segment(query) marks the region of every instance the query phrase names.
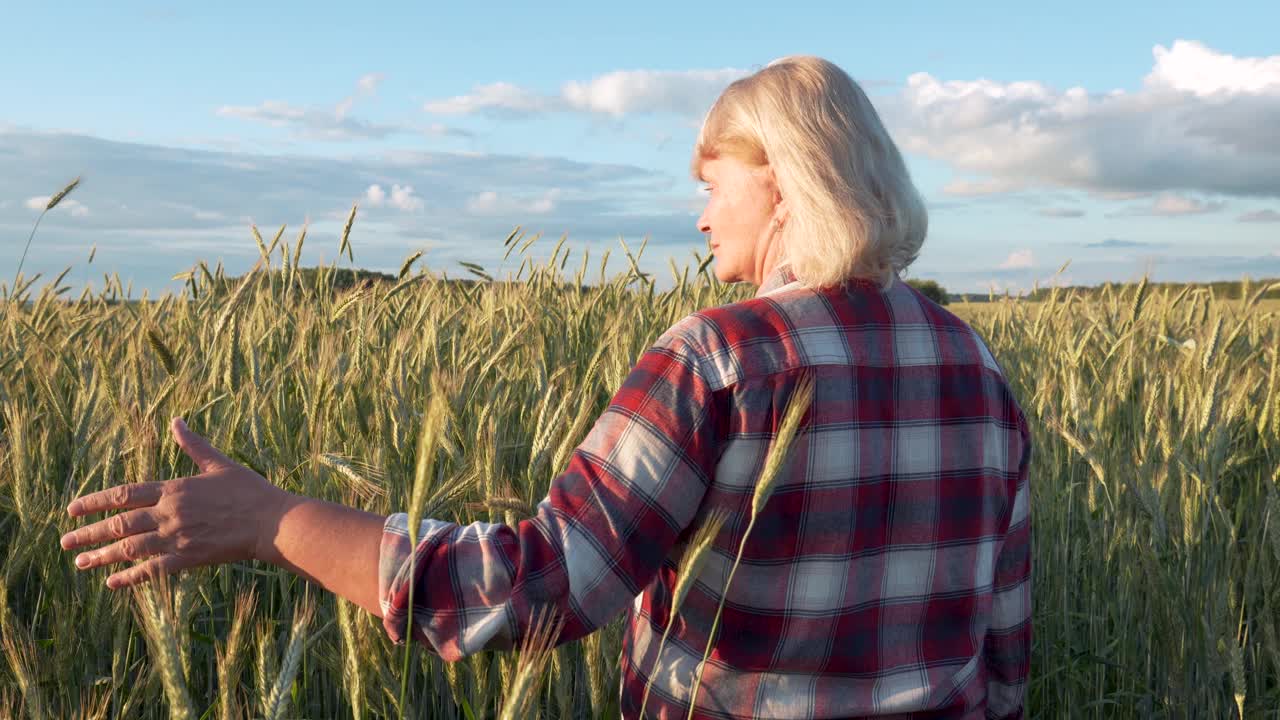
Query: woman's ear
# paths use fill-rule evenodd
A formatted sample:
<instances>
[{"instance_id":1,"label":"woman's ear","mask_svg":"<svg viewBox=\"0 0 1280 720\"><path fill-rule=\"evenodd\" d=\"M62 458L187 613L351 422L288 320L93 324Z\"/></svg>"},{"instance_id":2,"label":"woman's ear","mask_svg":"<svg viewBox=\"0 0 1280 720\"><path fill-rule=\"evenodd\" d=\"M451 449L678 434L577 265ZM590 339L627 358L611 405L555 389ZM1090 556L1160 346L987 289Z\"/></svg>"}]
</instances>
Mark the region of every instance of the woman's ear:
<instances>
[{"instance_id":1,"label":"woman's ear","mask_svg":"<svg viewBox=\"0 0 1280 720\"><path fill-rule=\"evenodd\" d=\"M768 178L773 201L775 205L773 218L778 225L782 225L785 221L789 212L785 199L782 195L780 187L778 183L776 174L771 166L768 169Z\"/></svg>"}]
</instances>

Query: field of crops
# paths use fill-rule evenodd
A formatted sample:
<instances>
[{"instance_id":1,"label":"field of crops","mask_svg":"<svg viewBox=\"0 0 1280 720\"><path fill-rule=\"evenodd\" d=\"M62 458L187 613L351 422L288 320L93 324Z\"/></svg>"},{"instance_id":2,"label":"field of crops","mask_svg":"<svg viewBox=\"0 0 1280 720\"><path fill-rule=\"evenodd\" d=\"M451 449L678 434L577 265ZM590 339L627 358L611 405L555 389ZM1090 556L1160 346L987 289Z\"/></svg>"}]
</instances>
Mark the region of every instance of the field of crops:
<instances>
[{"instance_id":1,"label":"field of crops","mask_svg":"<svg viewBox=\"0 0 1280 720\"><path fill-rule=\"evenodd\" d=\"M177 414L229 455L290 490L387 513L404 509L415 473L416 442L433 376L443 378L450 402L432 479L435 517L513 523L535 506L642 352L675 321L694 310L749 297L754 287L720 285L706 268L684 268L675 290L659 293L637 269L609 280L562 244L545 264L524 263L516 282L444 282L408 258L397 282L333 290L334 272L302 274L287 240L264 250L270 260L240 281L198 264L181 298L125 303L121 287L70 299L55 282L26 288L27 304L6 300L0 313L0 625L0 716L41 718L494 717L507 705L520 654L484 652L451 665L413 647L402 694L403 650L390 644L376 618L280 570L250 562L177 575L169 596L108 591L105 570L78 573L57 540L74 526L64 507L81 493L130 481L191 475L195 469L167 435L167 420ZM1033 491L1035 639L1029 707L1037 717L1194 717L1273 716L1280 699L1280 399L1276 388L1280 322L1276 305L1251 302L1262 286L1228 302L1195 289L1169 295L1131 284L1087 303L1065 293L1046 302L951 306L988 340L1034 427ZM616 717L621 618L588 639L558 648L528 696L530 718ZM535 238L507 238L523 253Z\"/></svg>"}]
</instances>

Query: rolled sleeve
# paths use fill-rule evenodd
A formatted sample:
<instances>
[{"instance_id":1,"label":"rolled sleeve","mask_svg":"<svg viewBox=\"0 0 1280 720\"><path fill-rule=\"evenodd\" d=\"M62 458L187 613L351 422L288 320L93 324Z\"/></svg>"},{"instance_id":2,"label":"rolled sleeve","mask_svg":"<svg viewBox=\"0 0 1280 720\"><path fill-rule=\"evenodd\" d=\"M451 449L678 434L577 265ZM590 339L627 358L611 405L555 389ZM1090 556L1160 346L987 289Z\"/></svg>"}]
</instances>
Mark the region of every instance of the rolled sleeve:
<instances>
[{"instance_id":1,"label":"rolled sleeve","mask_svg":"<svg viewBox=\"0 0 1280 720\"><path fill-rule=\"evenodd\" d=\"M644 353L538 505L534 516L515 525L480 522L465 525L433 519L422 520L416 548L410 548L405 513L392 514L385 522L379 560L379 594L386 632L396 644L405 642L409 584L414 584L413 635L446 660L455 660L484 649L511 649L521 641L535 612L550 603L565 620L557 645L577 639L612 620L648 585L684 528L690 523L711 481L718 444L714 390L701 372L698 351L677 331L677 324Z\"/></svg>"}]
</instances>

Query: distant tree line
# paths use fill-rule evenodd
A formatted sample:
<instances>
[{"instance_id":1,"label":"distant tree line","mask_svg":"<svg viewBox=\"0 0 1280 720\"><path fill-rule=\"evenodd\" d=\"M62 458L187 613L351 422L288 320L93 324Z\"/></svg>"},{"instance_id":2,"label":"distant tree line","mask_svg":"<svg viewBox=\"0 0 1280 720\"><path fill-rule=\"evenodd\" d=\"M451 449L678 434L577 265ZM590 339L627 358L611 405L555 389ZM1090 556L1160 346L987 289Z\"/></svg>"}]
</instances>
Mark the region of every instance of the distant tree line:
<instances>
[{"instance_id":1,"label":"distant tree line","mask_svg":"<svg viewBox=\"0 0 1280 720\"><path fill-rule=\"evenodd\" d=\"M949 295L945 289L935 280L923 280L914 278L905 280L907 284L913 287L938 305L949 305Z\"/></svg>"},{"instance_id":2,"label":"distant tree line","mask_svg":"<svg viewBox=\"0 0 1280 720\"><path fill-rule=\"evenodd\" d=\"M1243 282L1239 280L1222 280L1216 281L1187 283L1183 282L1158 282L1148 281L1147 292L1157 291L1162 292L1167 288L1172 292L1178 292L1188 285L1198 288L1210 288L1215 298L1222 299L1240 299L1242 295ZM1136 283L1106 283L1095 286L1060 286L1057 297L1062 298L1070 291L1075 291L1076 295L1087 298L1100 295L1105 287L1110 285L1112 293L1123 290L1131 293ZM1264 286L1278 285L1262 295L1264 299L1280 298L1280 277L1275 278L1251 279L1248 292L1250 298ZM1033 301L1046 300L1053 288L1041 287L1026 295L1025 299Z\"/></svg>"},{"instance_id":3,"label":"distant tree line","mask_svg":"<svg viewBox=\"0 0 1280 720\"><path fill-rule=\"evenodd\" d=\"M985 302L992 298L992 293L949 293L937 280L912 278L904 281L939 305L947 305L952 301ZM394 274L362 269L330 269L328 281L337 289L344 290L359 285L375 282L395 283L397 279ZM1211 288L1215 297L1221 299L1240 299L1242 292L1242 282L1238 280L1222 280L1199 283L1165 282L1148 282L1148 292L1169 290L1176 293L1188 284L1198 287ZM1076 285L1060 286L1058 292L1059 299L1072 290L1080 297L1091 298L1101 294L1109 284L1113 292L1132 292L1135 283L1105 283L1092 286ZM317 268L299 268L297 272L303 285L313 287L317 277ZM1019 298L1030 301L1042 301L1048 298L1052 287L1041 287ZM1275 284L1280 285L1280 277L1251 280L1249 294L1251 295L1264 286ZM469 285L483 280L466 276L464 268L457 271L464 277L449 277L448 282ZM1269 290L1262 296L1266 299L1280 299L1280 286ZM1005 297L1003 293L994 293L995 298ZM238 278L228 278L233 284Z\"/></svg>"}]
</instances>

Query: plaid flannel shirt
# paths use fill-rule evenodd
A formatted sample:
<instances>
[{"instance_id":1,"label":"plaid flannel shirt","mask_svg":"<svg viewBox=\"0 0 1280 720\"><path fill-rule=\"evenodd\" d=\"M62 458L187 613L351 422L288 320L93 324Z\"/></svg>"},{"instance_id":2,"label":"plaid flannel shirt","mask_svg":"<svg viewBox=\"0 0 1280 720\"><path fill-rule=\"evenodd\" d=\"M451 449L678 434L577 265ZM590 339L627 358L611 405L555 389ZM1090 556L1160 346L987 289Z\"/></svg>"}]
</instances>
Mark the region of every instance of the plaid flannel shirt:
<instances>
[{"instance_id":1,"label":"plaid flannel shirt","mask_svg":"<svg viewBox=\"0 0 1280 720\"><path fill-rule=\"evenodd\" d=\"M801 372L815 372L815 394L770 497L756 521L725 599L717 641L705 667L694 718L1021 718L1031 645L1030 436L1024 415L985 343L968 325L895 277L887 289L862 279L836 289L806 290L784 264L765 279L754 299L695 312L671 327L645 352L530 518L514 526L423 519L411 578L405 513L388 516L381 545L379 587L385 629L396 643L404 642L408 585L415 582L413 634L444 660L519 645L535 609L553 602L566 620L558 642L573 642L626 612L621 660L621 717L636 718L648 677L655 677L645 714L657 718L684 718L713 619L750 516L755 484ZM669 617L678 561L689 538L713 507L731 512L680 608L660 660L655 654Z\"/></svg>"}]
</instances>

